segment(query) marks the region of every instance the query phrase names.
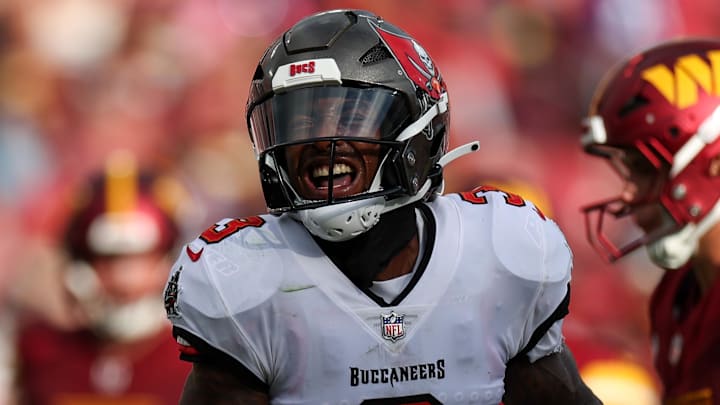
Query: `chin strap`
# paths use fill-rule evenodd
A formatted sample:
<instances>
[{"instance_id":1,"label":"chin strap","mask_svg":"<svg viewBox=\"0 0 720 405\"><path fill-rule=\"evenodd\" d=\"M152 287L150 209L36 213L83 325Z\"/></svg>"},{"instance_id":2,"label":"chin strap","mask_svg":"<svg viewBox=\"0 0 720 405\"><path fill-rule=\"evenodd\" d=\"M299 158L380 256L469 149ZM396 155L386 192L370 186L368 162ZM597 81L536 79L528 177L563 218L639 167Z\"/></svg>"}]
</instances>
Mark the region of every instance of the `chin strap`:
<instances>
[{"instance_id":1,"label":"chin strap","mask_svg":"<svg viewBox=\"0 0 720 405\"><path fill-rule=\"evenodd\" d=\"M673 234L664 237L651 244L647 245L647 251L650 258L655 264L666 269L672 270L677 269L685 265L695 253L697 249L699 239L709 231L711 227L720 222L720 201L718 201L710 212L697 224L689 223L679 231Z\"/></svg>"}]
</instances>

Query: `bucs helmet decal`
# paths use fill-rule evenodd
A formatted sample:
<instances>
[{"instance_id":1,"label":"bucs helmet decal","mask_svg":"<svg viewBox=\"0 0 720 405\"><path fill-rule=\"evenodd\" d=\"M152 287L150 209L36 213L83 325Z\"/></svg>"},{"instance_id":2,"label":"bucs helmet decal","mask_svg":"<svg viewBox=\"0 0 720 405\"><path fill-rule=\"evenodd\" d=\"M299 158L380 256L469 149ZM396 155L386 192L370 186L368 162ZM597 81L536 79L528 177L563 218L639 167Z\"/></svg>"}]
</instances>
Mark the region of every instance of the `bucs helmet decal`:
<instances>
[{"instance_id":1,"label":"bucs helmet decal","mask_svg":"<svg viewBox=\"0 0 720 405\"><path fill-rule=\"evenodd\" d=\"M392 33L381 28L374 23L370 21L371 26L382 40L387 48L398 62L406 75L413 83L426 92L435 100L439 99L445 87L441 76L430 57L423 47L412 38Z\"/></svg>"}]
</instances>

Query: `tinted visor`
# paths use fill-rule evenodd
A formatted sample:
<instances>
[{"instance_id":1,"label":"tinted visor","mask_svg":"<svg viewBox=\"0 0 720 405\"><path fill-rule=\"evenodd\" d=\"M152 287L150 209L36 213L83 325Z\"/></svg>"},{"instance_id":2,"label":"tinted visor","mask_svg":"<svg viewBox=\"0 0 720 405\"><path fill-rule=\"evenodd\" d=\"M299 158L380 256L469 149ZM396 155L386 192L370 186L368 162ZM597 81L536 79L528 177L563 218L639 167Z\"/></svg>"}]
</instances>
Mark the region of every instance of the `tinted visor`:
<instances>
[{"instance_id":1,"label":"tinted visor","mask_svg":"<svg viewBox=\"0 0 720 405\"><path fill-rule=\"evenodd\" d=\"M278 94L251 108L248 118L252 136L257 153L262 153L275 146L296 143L316 139L346 137L374 140L393 140L409 119L409 111L403 97L396 91L380 88L335 87L309 87Z\"/></svg>"}]
</instances>

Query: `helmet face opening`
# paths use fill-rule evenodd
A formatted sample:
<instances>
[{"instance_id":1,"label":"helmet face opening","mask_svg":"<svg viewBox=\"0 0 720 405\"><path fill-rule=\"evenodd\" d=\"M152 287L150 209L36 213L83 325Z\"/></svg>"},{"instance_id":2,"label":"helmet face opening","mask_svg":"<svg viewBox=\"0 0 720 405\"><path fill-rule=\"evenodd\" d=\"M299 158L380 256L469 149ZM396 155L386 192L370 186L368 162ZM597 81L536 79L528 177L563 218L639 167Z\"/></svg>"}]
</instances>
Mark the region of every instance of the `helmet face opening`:
<instances>
[{"instance_id":1,"label":"helmet face opening","mask_svg":"<svg viewBox=\"0 0 720 405\"><path fill-rule=\"evenodd\" d=\"M361 88L332 86L298 88L289 92L277 94L254 107L249 114L252 135L259 158L262 172L267 176L276 178L275 187L265 188L272 193L278 191L281 198L268 199L270 210L297 210L390 194L399 190L397 168L393 167L393 155L398 155L401 143L393 141L408 119L409 113L404 99L395 91L382 88Z\"/></svg>"},{"instance_id":2,"label":"helmet face opening","mask_svg":"<svg viewBox=\"0 0 720 405\"><path fill-rule=\"evenodd\" d=\"M661 200L670 169L669 162L658 159L651 153L646 154L638 148L624 147L618 147L607 145L593 145L586 150L591 154L604 158L623 182L623 198L629 206L634 206L657 202Z\"/></svg>"},{"instance_id":3,"label":"helmet face opening","mask_svg":"<svg viewBox=\"0 0 720 405\"><path fill-rule=\"evenodd\" d=\"M658 154L643 144L621 147L603 144L593 144L586 147L587 153L604 158L623 183L620 195L588 205L582 209L585 215L587 235L590 241L601 254L611 262L639 248L680 229L680 221L672 215L665 204L670 166L669 162L658 158Z\"/></svg>"},{"instance_id":4,"label":"helmet face opening","mask_svg":"<svg viewBox=\"0 0 720 405\"><path fill-rule=\"evenodd\" d=\"M350 140L346 138L328 138L321 141L309 140L276 146L260 155L264 174L278 178L271 182L277 189L271 191L272 196L283 196L268 207L272 210L296 210L314 208L327 205L393 194L401 190L397 180L399 176L393 157L398 155L400 144L393 142L370 140Z\"/></svg>"},{"instance_id":5,"label":"helmet face opening","mask_svg":"<svg viewBox=\"0 0 720 405\"><path fill-rule=\"evenodd\" d=\"M679 223L673 220L668 211L659 203L630 204L621 197L616 197L608 199L583 207L587 237L591 244L600 255L610 262L614 261L634 251L640 247L650 244L665 236L679 231L681 227Z\"/></svg>"}]
</instances>

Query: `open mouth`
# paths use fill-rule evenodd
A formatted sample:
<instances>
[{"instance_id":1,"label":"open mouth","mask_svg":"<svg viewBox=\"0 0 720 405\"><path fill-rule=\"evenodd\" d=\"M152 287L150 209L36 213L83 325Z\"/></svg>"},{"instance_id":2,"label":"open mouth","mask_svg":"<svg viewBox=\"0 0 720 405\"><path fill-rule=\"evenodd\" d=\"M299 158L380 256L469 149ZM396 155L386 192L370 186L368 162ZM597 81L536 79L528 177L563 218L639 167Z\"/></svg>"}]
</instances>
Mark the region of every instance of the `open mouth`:
<instances>
[{"instance_id":1,"label":"open mouth","mask_svg":"<svg viewBox=\"0 0 720 405\"><path fill-rule=\"evenodd\" d=\"M355 170L349 165L342 163L337 163L333 165L332 175L333 190L350 186L355 178ZM315 188L326 190L329 186L331 178L330 175L330 165L315 166L311 172L311 181Z\"/></svg>"},{"instance_id":2,"label":"open mouth","mask_svg":"<svg viewBox=\"0 0 720 405\"><path fill-rule=\"evenodd\" d=\"M303 200L324 201L351 198L368 192L378 167L380 145L373 143L358 141L329 141L323 142L307 143L289 146L286 152L286 158L288 162L288 174L295 193Z\"/></svg>"},{"instance_id":3,"label":"open mouth","mask_svg":"<svg viewBox=\"0 0 720 405\"><path fill-rule=\"evenodd\" d=\"M354 170L349 165L342 163L338 163L333 166L333 188L338 188L350 185L354 177ZM323 166L315 167L312 171L311 177L316 188L322 189L326 189L329 187L330 179L330 168L328 164Z\"/></svg>"},{"instance_id":4,"label":"open mouth","mask_svg":"<svg viewBox=\"0 0 720 405\"><path fill-rule=\"evenodd\" d=\"M351 195L358 178L358 171L352 166L346 163L335 163L332 167L332 177L330 165L326 164L317 165L309 167L306 173L304 180L305 186L314 198L327 198L331 182L332 182L332 188L333 196L338 197L343 197Z\"/></svg>"}]
</instances>

